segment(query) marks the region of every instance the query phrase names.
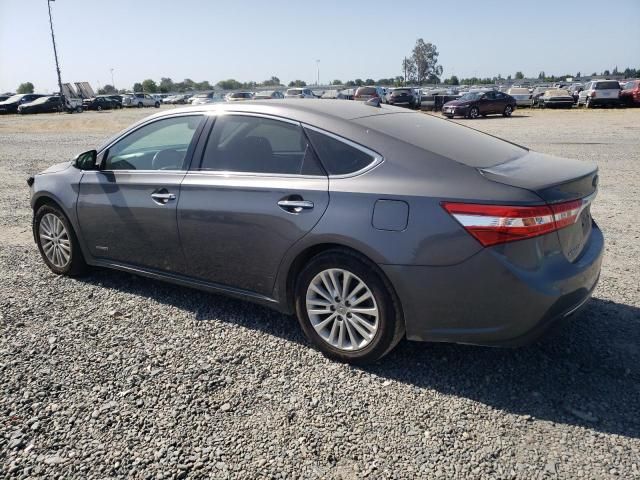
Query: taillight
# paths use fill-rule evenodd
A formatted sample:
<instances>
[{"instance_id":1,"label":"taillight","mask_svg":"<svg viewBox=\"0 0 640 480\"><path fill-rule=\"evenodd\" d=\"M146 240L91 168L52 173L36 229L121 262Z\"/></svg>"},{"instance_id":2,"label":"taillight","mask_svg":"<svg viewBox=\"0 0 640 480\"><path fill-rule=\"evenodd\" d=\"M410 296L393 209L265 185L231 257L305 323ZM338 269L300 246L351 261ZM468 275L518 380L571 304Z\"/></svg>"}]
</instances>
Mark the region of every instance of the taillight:
<instances>
[{"instance_id":1,"label":"taillight","mask_svg":"<svg viewBox=\"0 0 640 480\"><path fill-rule=\"evenodd\" d=\"M580 200L549 205L529 207L517 206L489 205L446 202L442 203L443 208L450 214L475 238L485 247L534 237L550 233L575 223L581 213L591 202L595 196L595 194Z\"/></svg>"},{"instance_id":2,"label":"taillight","mask_svg":"<svg viewBox=\"0 0 640 480\"><path fill-rule=\"evenodd\" d=\"M591 92L590 96L592 97L590 98L594 98L596 97L596 93L594 90L593 92Z\"/></svg>"}]
</instances>

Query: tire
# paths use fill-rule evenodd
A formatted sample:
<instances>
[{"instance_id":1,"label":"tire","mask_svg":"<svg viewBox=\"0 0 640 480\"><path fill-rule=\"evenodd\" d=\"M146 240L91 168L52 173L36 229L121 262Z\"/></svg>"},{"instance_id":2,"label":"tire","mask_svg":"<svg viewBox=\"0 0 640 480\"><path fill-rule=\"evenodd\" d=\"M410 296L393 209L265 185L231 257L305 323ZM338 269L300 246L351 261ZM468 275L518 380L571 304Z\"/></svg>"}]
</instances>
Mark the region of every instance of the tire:
<instances>
[{"instance_id":1,"label":"tire","mask_svg":"<svg viewBox=\"0 0 640 480\"><path fill-rule=\"evenodd\" d=\"M505 117L509 117L511 116L513 112L513 108L511 105L507 105L504 110L503 112L503 116Z\"/></svg>"},{"instance_id":2,"label":"tire","mask_svg":"<svg viewBox=\"0 0 640 480\"><path fill-rule=\"evenodd\" d=\"M82 113L83 111L83 107L81 106L77 106L79 107L76 107L75 111L78 113Z\"/></svg>"},{"instance_id":3,"label":"tire","mask_svg":"<svg viewBox=\"0 0 640 480\"><path fill-rule=\"evenodd\" d=\"M102 111L103 107L102 109L102 106L98 105L97 107L97 111Z\"/></svg>"},{"instance_id":4,"label":"tire","mask_svg":"<svg viewBox=\"0 0 640 480\"><path fill-rule=\"evenodd\" d=\"M154 106L156 107L154 108L160 108L160 103L158 102L156 102Z\"/></svg>"},{"instance_id":5,"label":"tire","mask_svg":"<svg viewBox=\"0 0 640 480\"><path fill-rule=\"evenodd\" d=\"M142 102L139 102L137 105L138 108L142 108L143 106Z\"/></svg>"},{"instance_id":6,"label":"tire","mask_svg":"<svg viewBox=\"0 0 640 480\"><path fill-rule=\"evenodd\" d=\"M83 274L88 269L74 231L66 216L58 207L48 204L40 207L34 214L33 227L37 245L41 255L45 263L54 274L74 276ZM54 238L54 240L49 240L45 237Z\"/></svg>"},{"instance_id":7,"label":"tire","mask_svg":"<svg viewBox=\"0 0 640 480\"><path fill-rule=\"evenodd\" d=\"M473 119L477 119L479 117L480 113L478 107L472 107L469 111L469 118Z\"/></svg>"},{"instance_id":8,"label":"tire","mask_svg":"<svg viewBox=\"0 0 640 480\"><path fill-rule=\"evenodd\" d=\"M377 271L376 267L359 255L346 250L337 249L324 252L312 258L298 275L295 291L295 303L297 316L303 331L308 339L327 357L331 359L354 364L365 364L377 361L393 349L404 335L404 322L399 304L388 281ZM376 313L353 312L356 308L371 311ZM341 298L346 280L347 298ZM354 301L359 296L360 300L357 304L351 305L348 300ZM334 287L331 274L338 288ZM314 305L321 308L313 309ZM366 299L366 294L372 295Z\"/></svg>"},{"instance_id":9,"label":"tire","mask_svg":"<svg viewBox=\"0 0 640 480\"><path fill-rule=\"evenodd\" d=\"M590 97L588 97L585 99L585 103L584 105L586 109L593 108L593 105L591 103Z\"/></svg>"},{"instance_id":10,"label":"tire","mask_svg":"<svg viewBox=\"0 0 640 480\"><path fill-rule=\"evenodd\" d=\"M448 119L452 119L455 117L452 115L445 115Z\"/></svg>"}]
</instances>

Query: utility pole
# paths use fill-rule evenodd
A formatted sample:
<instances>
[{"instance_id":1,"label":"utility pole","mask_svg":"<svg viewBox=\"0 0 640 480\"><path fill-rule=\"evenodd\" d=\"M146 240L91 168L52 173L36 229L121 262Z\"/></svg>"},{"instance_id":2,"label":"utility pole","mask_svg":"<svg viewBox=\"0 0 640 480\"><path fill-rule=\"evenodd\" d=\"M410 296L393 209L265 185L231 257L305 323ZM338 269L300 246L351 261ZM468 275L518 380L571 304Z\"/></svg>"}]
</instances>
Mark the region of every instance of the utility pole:
<instances>
[{"instance_id":1,"label":"utility pole","mask_svg":"<svg viewBox=\"0 0 640 480\"><path fill-rule=\"evenodd\" d=\"M113 71L114 72L114 67L110 68L112 83L113 84L111 84L116 91L117 93L117 90L115 86Z\"/></svg>"},{"instance_id":2,"label":"utility pole","mask_svg":"<svg viewBox=\"0 0 640 480\"><path fill-rule=\"evenodd\" d=\"M59 87L59 91L60 105L62 111L65 107L65 102L61 79L61 74L59 66L57 51L55 40L52 20L51 7L50 3L56 0L47 0L48 4L48 8L50 23L51 33L56 67L58 83Z\"/></svg>"},{"instance_id":3,"label":"utility pole","mask_svg":"<svg viewBox=\"0 0 640 480\"><path fill-rule=\"evenodd\" d=\"M316 60L317 68L317 79L316 86L318 86L320 85L319 78L319 68L320 60L318 59Z\"/></svg>"}]
</instances>

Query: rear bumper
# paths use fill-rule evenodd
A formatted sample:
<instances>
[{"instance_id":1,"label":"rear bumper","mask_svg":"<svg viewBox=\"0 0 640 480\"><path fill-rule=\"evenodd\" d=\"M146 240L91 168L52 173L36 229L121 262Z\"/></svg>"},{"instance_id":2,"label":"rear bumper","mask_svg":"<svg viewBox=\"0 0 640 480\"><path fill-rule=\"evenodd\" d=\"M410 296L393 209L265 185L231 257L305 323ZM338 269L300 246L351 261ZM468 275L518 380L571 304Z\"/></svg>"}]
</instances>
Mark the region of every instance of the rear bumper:
<instances>
[{"instance_id":1,"label":"rear bumper","mask_svg":"<svg viewBox=\"0 0 640 480\"><path fill-rule=\"evenodd\" d=\"M529 343L537 338L552 324L573 314L587 302L599 279L604 242L602 233L594 222L590 237L580 256L573 262L569 262L560 250L541 255L545 248L533 242L546 242L543 237L515 242L508 249L487 248L458 265L441 267L380 265L394 286L401 302L405 319L407 338L411 340L463 343L482 345L516 346Z\"/></svg>"}]
</instances>

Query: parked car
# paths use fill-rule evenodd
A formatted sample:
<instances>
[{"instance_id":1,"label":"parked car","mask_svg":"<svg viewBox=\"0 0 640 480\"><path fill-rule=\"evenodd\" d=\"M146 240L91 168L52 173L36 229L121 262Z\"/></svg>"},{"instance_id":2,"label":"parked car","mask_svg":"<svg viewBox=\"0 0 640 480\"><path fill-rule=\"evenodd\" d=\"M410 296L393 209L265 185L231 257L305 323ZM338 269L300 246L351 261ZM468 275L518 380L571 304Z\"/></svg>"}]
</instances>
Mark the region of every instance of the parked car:
<instances>
[{"instance_id":1,"label":"parked car","mask_svg":"<svg viewBox=\"0 0 640 480\"><path fill-rule=\"evenodd\" d=\"M101 96L83 100L83 108L86 110L93 110L100 111L105 110L122 108L122 104L108 97Z\"/></svg>"},{"instance_id":2,"label":"parked car","mask_svg":"<svg viewBox=\"0 0 640 480\"><path fill-rule=\"evenodd\" d=\"M123 95L122 106L125 107L136 107L140 108L145 107L151 107L160 108L160 101L155 98L149 94L143 93L134 93L132 94L127 94Z\"/></svg>"},{"instance_id":3,"label":"parked car","mask_svg":"<svg viewBox=\"0 0 640 480\"><path fill-rule=\"evenodd\" d=\"M166 99L165 98L165 103L174 104L172 105L181 104L187 104L190 97L190 96L182 94L178 94Z\"/></svg>"},{"instance_id":4,"label":"parked car","mask_svg":"<svg viewBox=\"0 0 640 480\"><path fill-rule=\"evenodd\" d=\"M209 92L205 93L202 93L194 96L191 102L192 105L202 105L212 103L219 102L223 100L219 95L217 95L213 92Z\"/></svg>"},{"instance_id":5,"label":"parked car","mask_svg":"<svg viewBox=\"0 0 640 480\"><path fill-rule=\"evenodd\" d=\"M419 95L420 101L420 106L422 106L429 110L437 110L438 106L444 103L443 99L436 100L437 97L443 97L449 95L447 94L454 95L453 92L445 88L433 88L428 90L424 90L421 92L416 91L416 95Z\"/></svg>"},{"instance_id":6,"label":"parked car","mask_svg":"<svg viewBox=\"0 0 640 480\"><path fill-rule=\"evenodd\" d=\"M62 112L64 109L61 104L59 95L55 95L53 96L42 96L30 102L27 102L19 105L17 111L21 114L50 113L53 112Z\"/></svg>"},{"instance_id":7,"label":"parked car","mask_svg":"<svg viewBox=\"0 0 640 480\"><path fill-rule=\"evenodd\" d=\"M620 93L620 102L625 105L630 106L640 106L640 80L631 80L626 83Z\"/></svg>"},{"instance_id":8,"label":"parked car","mask_svg":"<svg viewBox=\"0 0 640 480\"><path fill-rule=\"evenodd\" d=\"M620 87L618 82L614 80L595 80L586 84L584 89L579 95L577 105L579 106L584 105L587 109L596 106L617 106L620 102Z\"/></svg>"},{"instance_id":9,"label":"parked car","mask_svg":"<svg viewBox=\"0 0 640 480\"><path fill-rule=\"evenodd\" d=\"M392 349L401 338L489 345L517 345L533 341L552 323L570 316L587 302L598 281L604 244L603 235L589 212L596 193L598 167L586 161L562 159L534 152L477 131L425 115L383 106L376 108L361 102L329 100L308 103L302 111L296 102L205 105L198 112L189 107L162 112L138 122L96 148L29 178L34 237L45 265L55 274L78 275L89 265L107 267L257 302L297 316L307 337L330 358L357 363L376 361Z\"/></svg>"},{"instance_id":10,"label":"parked car","mask_svg":"<svg viewBox=\"0 0 640 480\"><path fill-rule=\"evenodd\" d=\"M273 91L266 91L256 92L253 97L253 99L259 100L260 99L282 99L284 98L284 94L280 91L275 90Z\"/></svg>"},{"instance_id":11,"label":"parked car","mask_svg":"<svg viewBox=\"0 0 640 480\"><path fill-rule=\"evenodd\" d=\"M371 86L361 86L356 89L353 99L357 101L365 101L369 100L373 98L378 98L386 104L385 91L381 87Z\"/></svg>"},{"instance_id":12,"label":"parked car","mask_svg":"<svg viewBox=\"0 0 640 480\"><path fill-rule=\"evenodd\" d=\"M414 89L409 87L394 88L387 96L387 102L389 105L400 106L405 106L411 108L419 108L421 104L421 99L419 99Z\"/></svg>"},{"instance_id":13,"label":"parked car","mask_svg":"<svg viewBox=\"0 0 640 480\"><path fill-rule=\"evenodd\" d=\"M516 102L517 107L527 107L531 106L531 98L532 96L528 88L517 87L519 88L512 87L508 89L506 93L514 98Z\"/></svg>"},{"instance_id":14,"label":"parked car","mask_svg":"<svg viewBox=\"0 0 640 480\"><path fill-rule=\"evenodd\" d=\"M552 88L553 87L547 86L539 86L534 88L531 94L531 107L537 107L539 98L548 90Z\"/></svg>"},{"instance_id":15,"label":"parked car","mask_svg":"<svg viewBox=\"0 0 640 480\"><path fill-rule=\"evenodd\" d=\"M13 95L0 95L0 102L3 102L12 96Z\"/></svg>"},{"instance_id":16,"label":"parked car","mask_svg":"<svg viewBox=\"0 0 640 480\"><path fill-rule=\"evenodd\" d=\"M288 88L284 94L285 98L316 98L311 89L307 88Z\"/></svg>"},{"instance_id":17,"label":"parked car","mask_svg":"<svg viewBox=\"0 0 640 480\"><path fill-rule=\"evenodd\" d=\"M236 92L230 93L226 95L225 100L229 102L241 101L252 100L253 98L253 92L248 92L244 91L246 92Z\"/></svg>"},{"instance_id":18,"label":"parked car","mask_svg":"<svg viewBox=\"0 0 640 480\"><path fill-rule=\"evenodd\" d=\"M573 96L565 89L550 89L544 92L545 93L538 98L538 108L572 108L574 104Z\"/></svg>"},{"instance_id":19,"label":"parked car","mask_svg":"<svg viewBox=\"0 0 640 480\"><path fill-rule=\"evenodd\" d=\"M577 103L579 97L579 93L584 89L584 86L581 84L574 84L570 86L568 90L574 101L574 104L578 104Z\"/></svg>"},{"instance_id":20,"label":"parked car","mask_svg":"<svg viewBox=\"0 0 640 480\"><path fill-rule=\"evenodd\" d=\"M516 101L513 97L502 92L492 91L482 92L469 92L465 94L458 99L445 103L441 112L450 119L456 116L462 116L468 118L475 119L481 116L486 116L490 114L501 114L506 117L511 116L516 107Z\"/></svg>"},{"instance_id":21,"label":"parked car","mask_svg":"<svg viewBox=\"0 0 640 480\"><path fill-rule=\"evenodd\" d=\"M25 103L31 102L39 98L45 96L41 94L16 94L1 102L0 103L0 114L7 113L17 113L19 106Z\"/></svg>"}]
</instances>

